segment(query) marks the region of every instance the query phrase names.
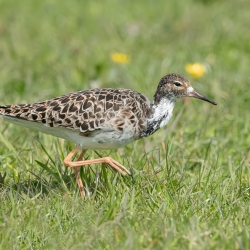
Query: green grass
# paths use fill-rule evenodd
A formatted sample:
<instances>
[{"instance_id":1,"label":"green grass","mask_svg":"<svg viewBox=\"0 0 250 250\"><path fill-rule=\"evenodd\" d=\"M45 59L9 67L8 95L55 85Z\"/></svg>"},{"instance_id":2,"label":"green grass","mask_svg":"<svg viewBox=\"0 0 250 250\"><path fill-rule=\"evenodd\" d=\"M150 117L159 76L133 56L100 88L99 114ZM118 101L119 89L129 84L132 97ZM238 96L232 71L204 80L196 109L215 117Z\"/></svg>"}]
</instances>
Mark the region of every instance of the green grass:
<instances>
[{"instance_id":1,"label":"green grass","mask_svg":"<svg viewBox=\"0 0 250 250\"><path fill-rule=\"evenodd\" d=\"M132 170L134 174L134 182L128 177L124 178L100 166L82 169L82 177L90 197L82 202L77 189L72 170L64 167L61 161L74 146L68 142L0 121L0 172L8 174L0 190L0 249L250 249L250 179L249 175L250 159L249 74L250 56L249 29L250 25L249 12L249 0L229 1L196 0L176 1L113 1L58 1L54 0L34 1L28 0L20 1L1 1L0 7L0 104L29 103L40 101L74 91L96 87L121 87L134 89L152 98L159 80L165 73L176 72L183 74L189 78L196 90L218 102L218 107L193 99L184 107L181 99L174 109L174 116L168 126L147 139L130 144L126 148L100 153L104 155L108 154ZM192 79L185 71L185 65L196 61L208 65L208 71L202 78ZM110 54L115 51L131 55L131 62L124 65L116 64L110 60ZM95 157L94 152L88 151L87 157Z\"/></svg>"}]
</instances>

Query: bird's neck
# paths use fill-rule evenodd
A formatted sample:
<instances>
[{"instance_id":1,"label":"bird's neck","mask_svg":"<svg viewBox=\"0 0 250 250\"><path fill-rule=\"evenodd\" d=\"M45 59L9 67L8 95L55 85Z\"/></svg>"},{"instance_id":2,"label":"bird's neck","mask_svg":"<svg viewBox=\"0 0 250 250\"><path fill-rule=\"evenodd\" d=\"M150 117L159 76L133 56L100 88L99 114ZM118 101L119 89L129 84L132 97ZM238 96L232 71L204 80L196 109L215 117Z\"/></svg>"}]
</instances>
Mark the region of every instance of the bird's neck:
<instances>
[{"instance_id":1,"label":"bird's neck","mask_svg":"<svg viewBox=\"0 0 250 250\"><path fill-rule=\"evenodd\" d=\"M172 114L176 99L172 98L163 97L162 99L155 103L151 104L152 112L152 116L147 120L147 124L142 134L142 137L146 137L152 134L162 127L166 125L172 116Z\"/></svg>"}]
</instances>

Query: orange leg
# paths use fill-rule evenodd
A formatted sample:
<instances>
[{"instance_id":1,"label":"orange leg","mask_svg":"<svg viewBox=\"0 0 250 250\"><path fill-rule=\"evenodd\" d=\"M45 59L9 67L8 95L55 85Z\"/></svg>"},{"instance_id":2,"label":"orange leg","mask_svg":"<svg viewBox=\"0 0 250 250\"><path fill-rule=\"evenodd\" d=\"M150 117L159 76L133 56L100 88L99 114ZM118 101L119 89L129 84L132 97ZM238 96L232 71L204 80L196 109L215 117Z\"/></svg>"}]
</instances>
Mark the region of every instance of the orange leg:
<instances>
[{"instance_id":1,"label":"orange leg","mask_svg":"<svg viewBox=\"0 0 250 250\"><path fill-rule=\"evenodd\" d=\"M75 166L74 171L77 182L80 192L82 198L84 198L85 197L85 193L84 188L80 175L80 166L76 167ZM83 158L87 150L82 150L81 154L80 155L77 160L77 161L81 161Z\"/></svg>"},{"instance_id":2,"label":"orange leg","mask_svg":"<svg viewBox=\"0 0 250 250\"><path fill-rule=\"evenodd\" d=\"M79 150L78 146L77 146L68 154L64 160L64 165L70 167L74 168L74 170L77 180L78 185L82 198L86 197L85 196L84 188L79 174L80 170L80 166L88 165L93 164L103 163L107 164L116 171L123 175L123 176L127 174L130 175L132 174L122 165L118 162L114 160L110 157L106 157L97 159L89 160L82 160L83 157L87 150L82 150L82 151L77 161L73 162L71 160L75 153Z\"/></svg>"}]
</instances>

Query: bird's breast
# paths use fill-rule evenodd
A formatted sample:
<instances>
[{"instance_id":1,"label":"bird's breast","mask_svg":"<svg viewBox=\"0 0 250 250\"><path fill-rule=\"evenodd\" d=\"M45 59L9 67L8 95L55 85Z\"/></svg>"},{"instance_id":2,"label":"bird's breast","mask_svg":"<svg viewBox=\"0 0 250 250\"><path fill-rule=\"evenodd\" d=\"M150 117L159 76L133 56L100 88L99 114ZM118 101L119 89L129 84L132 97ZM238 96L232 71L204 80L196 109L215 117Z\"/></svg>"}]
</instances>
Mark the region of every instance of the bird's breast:
<instances>
[{"instance_id":1,"label":"bird's breast","mask_svg":"<svg viewBox=\"0 0 250 250\"><path fill-rule=\"evenodd\" d=\"M141 137L146 137L152 134L167 124L172 116L173 109L176 102L168 99L162 99L158 104L153 106L153 110L152 117L148 119L144 130L141 135Z\"/></svg>"}]
</instances>

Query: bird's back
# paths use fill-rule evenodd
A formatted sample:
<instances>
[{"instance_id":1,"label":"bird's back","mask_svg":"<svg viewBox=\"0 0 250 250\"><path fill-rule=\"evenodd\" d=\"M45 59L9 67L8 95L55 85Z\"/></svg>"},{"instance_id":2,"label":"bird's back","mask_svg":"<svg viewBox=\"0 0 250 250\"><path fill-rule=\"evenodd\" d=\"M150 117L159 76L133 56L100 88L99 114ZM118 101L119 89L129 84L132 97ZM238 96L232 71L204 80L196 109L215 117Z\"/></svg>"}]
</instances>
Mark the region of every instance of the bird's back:
<instances>
[{"instance_id":1,"label":"bird's back","mask_svg":"<svg viewBox=\"0 0 250 250\"><path fill-rule=\"evenodd\" d=\"M131 133L135 138L139 138L142 131L146 124L146 118L150 116L151 110L149 103L144 96L137 92L125 89L114 89L108 88L106 89L94 89L72 93L45 101L32 104L28 104L0 106L0 115L10 122L23 126L31 128L69 140L74 141L69 136L65 136L62 130L66 131L71 130L83 136L91 136L92 133L96 133L102 131L114 131L119 134L123 134L127 131L134 131Z\"/></svg>"}]
</instances>

